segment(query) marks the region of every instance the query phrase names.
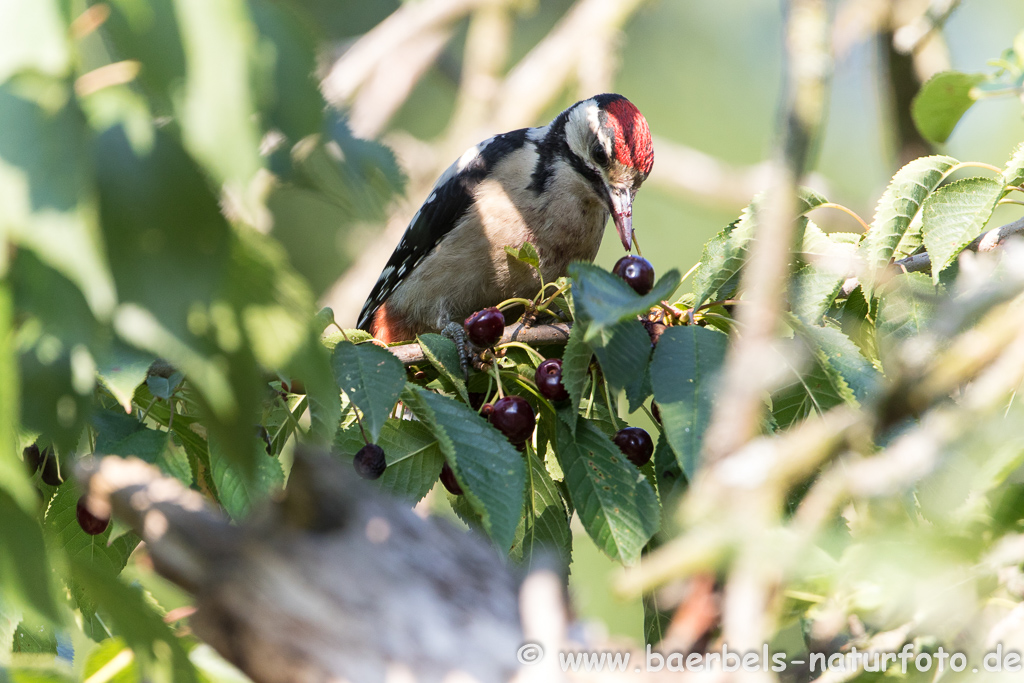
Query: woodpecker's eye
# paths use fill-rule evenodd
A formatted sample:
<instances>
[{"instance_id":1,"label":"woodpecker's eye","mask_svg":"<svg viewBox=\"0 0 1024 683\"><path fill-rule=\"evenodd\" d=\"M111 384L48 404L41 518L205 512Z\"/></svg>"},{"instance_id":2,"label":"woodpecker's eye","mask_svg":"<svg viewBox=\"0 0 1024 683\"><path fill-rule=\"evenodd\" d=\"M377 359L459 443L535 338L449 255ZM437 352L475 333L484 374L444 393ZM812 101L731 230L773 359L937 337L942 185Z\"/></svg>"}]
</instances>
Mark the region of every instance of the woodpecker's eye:
<instances>
[{"instance_id":1,"label":"woodpecker's eye","mask_svg":"<svg viewBox=\"0 0 1024 683\"><path fill-rule=\"evenodd\" d=\"M609 162L608 156L600 142L594 144L591 153L593 161L604 168Z\"/></svg>"}]
</instances>

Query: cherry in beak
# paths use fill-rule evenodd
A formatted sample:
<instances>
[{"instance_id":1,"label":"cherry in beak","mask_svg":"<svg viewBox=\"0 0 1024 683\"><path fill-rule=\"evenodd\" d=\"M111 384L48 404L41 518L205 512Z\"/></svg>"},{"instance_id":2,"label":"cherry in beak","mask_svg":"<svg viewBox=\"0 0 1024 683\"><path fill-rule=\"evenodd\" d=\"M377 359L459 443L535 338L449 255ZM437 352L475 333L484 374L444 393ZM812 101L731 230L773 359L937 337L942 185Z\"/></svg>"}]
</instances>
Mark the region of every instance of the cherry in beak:
<instances>
[{"instance_id":1,"label":"cherry in beak","mask_svg":"<svg viewBox=\"0 0 1024 683\"><path fill-rule=\"evenodd\" d=\"M632 215L632 204L633 194L631 190L626 188L617 188L611 187L609 193L610 209L615 226L624 248L627 252L631 251L633 238Z\"/></svg>"}]
</instances>

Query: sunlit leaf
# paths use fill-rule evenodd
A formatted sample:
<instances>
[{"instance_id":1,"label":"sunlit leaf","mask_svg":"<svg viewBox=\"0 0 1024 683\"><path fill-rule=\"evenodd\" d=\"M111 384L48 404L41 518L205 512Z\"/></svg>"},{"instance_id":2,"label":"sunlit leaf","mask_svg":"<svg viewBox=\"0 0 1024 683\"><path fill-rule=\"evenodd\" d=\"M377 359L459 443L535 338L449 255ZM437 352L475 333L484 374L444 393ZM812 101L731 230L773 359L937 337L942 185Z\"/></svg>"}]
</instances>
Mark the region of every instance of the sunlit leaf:
<instances>
[{"instance_id":1,"label":"sunlit leaf","mask_svg":"<svg viewBox=\"0 0 1024 683\"><path fill-rule=\"evenodd\" d=\"M979 235L990 218L1004 188L1001 182L982 177L973 177L959 180L937 189L926 201L923 207L923 230L924 244L931 258L933 281L937 284L942 271L951 264L958 253L972 240Z\"/></svg>"},{"instance_id":2,"label":"sunlit leaf","mask_svg":"<svg viewBox=\"0 0 1024 683\"><path fill-rule=\"evenodd\" d=\"M935 75L923 84L911 103L911 114L918 131L927 139L935 143L941 143L946 141L961 118L976 100L971 93L974 87L986 79L983 74L969 74L952 71L947 71Z\"/></svg>"},{"instance_id":3,"label":"sunlit leaf","mask_svg":"<svg viewBox=\"0 0 1024 683\"><path fill-rule=\"evenodd\" d=\"M927 156L910 162L896 173L878 203L871 229L865 236L860 251L870 272L879 272L887 266L897 246L913 220L918 216L922 205L957 161L949 156ZM873 285L870 281L866 283L868 299L873 295Z\"/></svg>"}]
</instances>

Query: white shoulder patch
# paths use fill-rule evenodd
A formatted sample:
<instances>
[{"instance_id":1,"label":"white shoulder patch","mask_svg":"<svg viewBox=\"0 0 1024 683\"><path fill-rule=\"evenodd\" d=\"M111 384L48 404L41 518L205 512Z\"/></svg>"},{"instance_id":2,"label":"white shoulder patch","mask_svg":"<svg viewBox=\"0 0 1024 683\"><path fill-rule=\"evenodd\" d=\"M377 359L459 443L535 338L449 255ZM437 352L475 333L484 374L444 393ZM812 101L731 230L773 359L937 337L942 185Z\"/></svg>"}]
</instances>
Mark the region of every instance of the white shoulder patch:
<instances>
[{"instance_id":1,"label":"white shoulder patch","mask_svg":"<svg viewBox=\"0 0 1024 683\"><path fill-rule=\"evenodd\" d=\"M494 140L493 136L466 150L456 163L455 168L456 173L462 173L468 165L472 163L475 159L479 157L484 148Z\"/></svg>"}]
</instances>

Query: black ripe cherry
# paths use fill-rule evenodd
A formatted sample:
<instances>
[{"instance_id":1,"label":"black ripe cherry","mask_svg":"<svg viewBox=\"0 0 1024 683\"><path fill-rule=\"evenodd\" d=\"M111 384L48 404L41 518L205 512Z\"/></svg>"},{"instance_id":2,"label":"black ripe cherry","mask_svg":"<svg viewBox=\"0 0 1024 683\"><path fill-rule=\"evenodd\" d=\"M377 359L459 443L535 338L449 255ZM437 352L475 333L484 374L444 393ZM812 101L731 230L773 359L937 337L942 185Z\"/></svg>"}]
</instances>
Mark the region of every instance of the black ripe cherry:
<instances>
[{"instance_id":1,"label":"black ripe cherry","mask_svg":"<svg viewBox=\"0 0 1024 683\"><path fill-rule=\"evenodd\" d=\"M478 311L465 320L464 326L472 343L479 347L489 347L493 345L500 339L505 327L504 315L495 306Z\"/></svg>"},{"instance_id":2,"label":"black ripe cherry","mask_svg":"<svg viewBox=\"0 0 1024 683\"><path fill-rule=\"evenodd\" d=\"M627 255L617 261L612 272L625 280L638 294L645 295L652 289L654 282L654 270L650 262L641 256Z\"/></svg>"},{"instance_id":3,"label":"black ripe cherry","mask_svg":"<svg viewBox=\"0 0 1024 683\"><path fill-rule=\"evenodd\" d=\"M527 441L533 433L536 423L535 415L532 408L526 400L518 396L506 396L495 403L488 419L495 427L505 435L512 444L518 445Z\"/></svg>"},{"instance_id":4,"label":"black ripe cherry","mask_svg":"<svg viewBox=\"0 0 1024 683\"><path fill-rule=\"evenodd\" d=\"M367 444L360 449L356 454L353 461L353 466L356 471L362 478L372 480L378 479L384 472L386 468L386 460L384 451L379 445L373 444Z\"/></svg>"},{"instance_id":5,"label":"black ripe cherry","mask_svg":"<svg viewBox=\"0 0 1024 683\"><path fill-rule=\"evenodd\" d=\"M41 450L36 442L23 450L23 456L27 469L33 474L42 468L41 480L48 485L55 487L60 486L64 479L60 475L58 458L51 448L47 447Z\"/></svg>"},{"instance_id":6,"label":"black ripe cherry","mask_svg":"<svg viewBox=\"0 0 1024 683\"><path fill-rule=\"evenodd\" d=\"M562 382L562 359L552 358L544 361L540 364L535 373L535 381L541 395L552 401L559 401L567 399L569 395Z\"/></svg>"},{"instance_id":7,"label":"black ripe cherry","mask_svg":"<svg viewBox=\"0 0 1024 683\"><path fill-rule=\"evenodd\" d=\"M109 524L109 518L104 518L98 517L88 510L85 504L86 495L79 498L76 508L76 515L79 525L86 534L94 536L101 534L106 530Z\"/></svg>"},{"instance_id":8,"label":"black ripe cherry","mask_svg":"<svg viewBox=\"0 0 1024 683\"><path fill-rule=\"evenodd\" d=\"M463 494L463 491L456 478L453 471L446 461L442 467L440 474L440 480L446 489L452 494L458 496Z\"/></svg>"},{"instance_id":9,"label":"black ripe cherry","mask_svg":"<svg viewBox=\"0 0 1024 683\"><path fill-rule=\"evenodd\" d=\"M632 463L639 468L651 459L654 448L653 442L648 432L640 428L628 427L620 430L614 435L613 441Z\"/></svg>"}]
</instances>

